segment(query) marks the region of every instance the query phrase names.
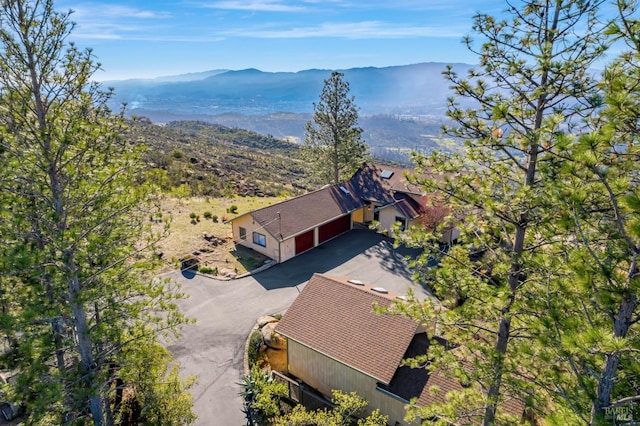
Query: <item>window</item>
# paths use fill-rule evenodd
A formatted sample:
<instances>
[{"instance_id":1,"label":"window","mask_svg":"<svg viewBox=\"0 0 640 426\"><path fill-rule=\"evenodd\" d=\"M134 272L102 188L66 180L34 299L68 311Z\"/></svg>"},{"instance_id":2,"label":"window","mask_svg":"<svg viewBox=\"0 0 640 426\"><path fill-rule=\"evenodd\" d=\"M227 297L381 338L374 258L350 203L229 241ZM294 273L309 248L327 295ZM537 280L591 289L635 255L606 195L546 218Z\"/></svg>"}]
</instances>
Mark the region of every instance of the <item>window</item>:
<instances>
[{"instance_id":1,"label":"window","mask_svg":"<svg viewBox=\"0 0 640 426\"><path fill-rule=\"evenodd\" d=\"M253 232L253 243L261 246L266 247L266 238L264 234L256 233L258 232Z\"/></svg>"},{"instance_id":2,"label":"window","mask_svg":"<svg viewBox=\"0 0 640 426\"><path fill-rule=\"evenodd\" d=\"M383 170L380 176L383 179L389 179L393 176L394 172L390 170Z\"/></svg>"},{"instance_id":3,"label":"window","mask_svg":"<svg viewBox=\"0 0 640 426\"><path fill-rule=\"evenodd\" d=\"M246 229L243 227L239 227L239 233L240 239L245 240L246 240Z\"/></svg>"},{"instance_id":4,"label":"window","mask_svg":"<svg viewBox=\"0 0 640 426\"><path fill-rule=\"evenodd\" d=\"M398 216L396 216L395 221L400 223L401 231L407 230L406 229L406 218Z\"/></svg>"}]
</instances>

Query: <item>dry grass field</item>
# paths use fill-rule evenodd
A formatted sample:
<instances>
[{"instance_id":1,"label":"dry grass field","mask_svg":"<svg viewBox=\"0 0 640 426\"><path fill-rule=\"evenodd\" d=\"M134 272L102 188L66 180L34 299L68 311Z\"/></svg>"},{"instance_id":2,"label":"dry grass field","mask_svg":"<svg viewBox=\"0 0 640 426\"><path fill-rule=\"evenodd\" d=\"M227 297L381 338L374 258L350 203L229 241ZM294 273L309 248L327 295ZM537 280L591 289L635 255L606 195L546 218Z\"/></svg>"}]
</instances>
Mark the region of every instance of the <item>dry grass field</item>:
<instances>
[{"instance_id":1,"label":"dry grass field","mask_svg":"<svg viewBox=\"0 0 640 426\"><path fill-rule=\"evenodd\" d=\"M169 235L158 243L158 248L164 262L163 271L180 267L180 259L195 255L200 261L200 269L218 271L217 275L228 277L241 274L262 265L266 258L253 251L236 246L233 241L231 225L223 222L245 213L283 200L283 198L271 197L207 198L203 197L183 198L165 197L161 203L162 220L157 216L154 226L155 230L161 230L167 221L170 221Z\"/></svg>"}]
</instances>

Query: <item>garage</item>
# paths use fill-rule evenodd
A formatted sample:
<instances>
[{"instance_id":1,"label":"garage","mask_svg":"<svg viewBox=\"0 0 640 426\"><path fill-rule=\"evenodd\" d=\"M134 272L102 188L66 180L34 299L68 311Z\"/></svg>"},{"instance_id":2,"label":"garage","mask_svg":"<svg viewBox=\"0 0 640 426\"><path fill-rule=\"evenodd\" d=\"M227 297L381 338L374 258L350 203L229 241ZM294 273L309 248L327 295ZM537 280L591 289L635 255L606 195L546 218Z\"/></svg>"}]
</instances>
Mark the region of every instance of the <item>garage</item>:
<instances>
[{"instance_id":1,"label":"garage","mask_svg":"<svg viewBox=\"0 0 640 426\"><path fill-rule=\"evenodd\" d=\"M295 254L297 255L314 247L314 230L309 230L311 231L306 232L295 237Z\"/></svg>"},{"instance_id":2,"label":"garage","mask_svg":"<svg viewBox=\"0 0 640 426\"><path fill-rule=\"evenodd\" d=\"M319 244L350 230L351 226L351 219L350 215L345 215L331 222L325 224L319 227Z\"/></svg>"}]
</instances>

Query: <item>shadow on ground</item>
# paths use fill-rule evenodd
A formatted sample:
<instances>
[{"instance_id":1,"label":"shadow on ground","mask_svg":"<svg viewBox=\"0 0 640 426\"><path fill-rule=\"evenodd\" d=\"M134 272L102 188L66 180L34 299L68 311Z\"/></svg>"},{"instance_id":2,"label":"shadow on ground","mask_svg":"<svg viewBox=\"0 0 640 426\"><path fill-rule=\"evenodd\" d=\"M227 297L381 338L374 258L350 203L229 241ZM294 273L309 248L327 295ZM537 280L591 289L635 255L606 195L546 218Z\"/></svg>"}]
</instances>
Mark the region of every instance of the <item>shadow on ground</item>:
<instances>
[{"instance_id":1,"label":"shadow on ground","mask_svg":"<svg viewBox=\"0 0 640 426\"><path fill-rule=\"evenodd\" d=\"M187 279L193 279L196 275L196 271L192 268L183 268L185 269L181 269L181 273L184 278Z\"/></svg>"},{"instance_id":2,"label":"shadow on ground","mask_svg":"<svg viewBox=\"0 0 640 426\"><path fill-rule=\"evenodd\" d=\"M406 258L416 259L421 253L421 249L413 249L402 246L395 248L392 239L387 238L376 245L367 250L364 254L367 258L374 259L378 259L379 266L384 270L407 279L411 281L414 272L409 266Z\"/></svg>"},{"instance_id":3,"label":"shadow on ground","mask_svg":"<svg viewBox=\"0 0 640 426\"><path fill-rule=\"evenodd\" d=\"M393 248L393 240L380 234L367 230L352 230L324 244L285 262L253 276L255 280L267 290L297 286L309 280L314 273L324 273L342 265L360 255L364 255L363 261L377 262L386 270L404 278L411 279L412 273L405 260L405 256L417 256L421 253L418 249L398 248Z\"/></svg>"},{"instance_id":4,"label":"shadow on ground","mask_svg":"<svg viewBox=\"0 0 640 426\"><path fill-rule=\"evenodd\" d=\"M230 255L234 257L238 263L242 265L242 266L246 271L250 271L254 269L263 265L269 258L266 256L251 249L236 243L233 250L230 251Z\"/></svg>"}]
</instances>

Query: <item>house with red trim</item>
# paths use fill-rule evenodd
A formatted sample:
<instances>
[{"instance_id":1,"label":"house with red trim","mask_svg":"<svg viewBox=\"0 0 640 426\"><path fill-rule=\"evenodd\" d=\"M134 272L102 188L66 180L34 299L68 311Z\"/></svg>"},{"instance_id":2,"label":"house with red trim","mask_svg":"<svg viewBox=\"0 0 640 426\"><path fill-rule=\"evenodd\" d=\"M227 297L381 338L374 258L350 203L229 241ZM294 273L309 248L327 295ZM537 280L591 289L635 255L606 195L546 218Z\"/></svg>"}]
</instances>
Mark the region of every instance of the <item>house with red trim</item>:
<instances>
[{"instance_id":1,"label":"house with red trim","mask_svg":"<svg viewBox=\"0 0 640 426\"><path fill-rule=\"evenodd\" d=\"M390 232L397 222L402 230L412 226L423 226L426 218L432 220L437 209L428 202L428 197L423 194L420 187L409 182L405 176L412 170L365 163L348 182L336 185L330 185L318 190L260 209L241 215L231 220L234 241L238 244L248 247L273 259L278 263L283 262L349 231L358 224L366 226L375 221L383 232ZM443 242L452 242L458 235L458 231L453 227L443 235Z\"/></svg>"}]
</instances>

